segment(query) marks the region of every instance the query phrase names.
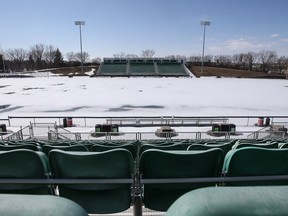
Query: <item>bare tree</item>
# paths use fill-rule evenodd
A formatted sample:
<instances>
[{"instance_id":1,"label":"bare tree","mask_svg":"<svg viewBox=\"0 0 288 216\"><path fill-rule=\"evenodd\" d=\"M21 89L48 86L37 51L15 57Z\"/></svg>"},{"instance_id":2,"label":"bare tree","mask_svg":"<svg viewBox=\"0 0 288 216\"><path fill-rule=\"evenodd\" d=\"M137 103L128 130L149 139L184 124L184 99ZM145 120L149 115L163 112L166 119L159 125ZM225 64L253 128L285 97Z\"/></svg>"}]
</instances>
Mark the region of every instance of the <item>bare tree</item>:
<instances>
[{"instance_id":1,"label":"bare tree","mask_svg":"<svg viewBox=\"0 0 288 216\"><path fill-rule=\"evenodd\" d=\"M245 62L247 65L249 71L251 71L253 67L253 64L256 58L257 58L257 54L253 52L249 52L245 54Z\"/></svg>"},{"instance_id":2,"label":"bare tree","mask_svg":"<svg viewBox=\"0 0 288 216\"><path fill-rule=\"evenodd\" d=\"M216 62L217 65L221 67L224 67L231 66L232 61L232 57L229 55L217 55L219 56L215 56L214 58Z\"/></svg>"},{"instance_id":3,"label":"bare tree","mask_svg":"<svg viewBox=\"0 0 288 216\"><path fill-rule=\"evenodd\" d=\"M285 71L287 69L288 65L288 57L284 56L280 56L282 57L277 58L277 68L279 71L279 73L283 73L283 71Z\"/></svg>"},{"instance_id":4,"label":"bare tree","mask_svg":"<svg viewBox=\"0 0 288 216\"><path fill-rule=\"evenodd\" d=\"M191 62L196 63L200 63L202 58L201 55L196 55L198 56L192 56L188 57L188 61Z\"/></svg>"},{"instance_id":5,"label":"bare tree","mask_svg":"<svg viewBox=\"0 0 288 216\"><path fill-rule=\"evenodd\" d=\"M121 58L119 59L123 58L126 58L126 56L125 52L119 52L121 53L114 54L113 57L116 58Z\"/></svg>"},{"instance_id":6,"label":"bare tree","mask_svg":"<svg viewBox=\"0 0 288 216\"><path fill-rule=\"evenodd\" d=\"M155 51L151 49L147 49L142 51L142 55L140 55L144 58L152 58L154 56L155 52Z\"/></svg>"},{"instance_id":7,"label":"bare tree","mask_svg":"<svg viewBox=\"0 0 288 216\"><path fill-rule=\"evenodd\" d=\"M72 62L76 60L76 56L74 52L72 51L67 53L66 54L67 60L70 62Z\"/></svg>"},{"instance_id":8,"label":"bare tree","mask_svg":"<svg viewBox=\"0 0 288 216\"><path fill-rule=\"evenodd\" d=\"M240 53L238 54L234 54L231 59L232 59L232 63L235 65L236 65L237 68L245 69L245 62L246 64L245 59L245 55L244 53Z\"/></svg>"},{"instance_id":9,"label":"bare tree","mask_svg":"<svg viewBox=\"0 0 288 216\"><path fill-rule=\"evenodd\" d=\"M276 63L277 55L275 51L263 50L259 52L259 60L262 65L262 70L263 72L267 72L271 70L272 66L272 65Z\"/></svg>"},{"instance_id":10,"label":"bare tree","mask_svg":"<svg viewBox=\"0 0 288 216\"><path fill-rule=\"evenodd\" d=\"M95 64L100 64L101 63L101 59L102 58L98 57L91 60L91 62Z\"/></svg>"},{"instance_id":11,"label":"bare tree","mask_svg":"<svg viewBox=\"0 0 288 216\"><path fill-rule=\"evenodd\" d=\"M12 67L13 70L23 71L25 67L25 61L27 58L27 53L24 49L18 48L20 49L9 49L6 51L6 55L7 59L11 62L13 66Z\"/></svg>"},{"instance_id":12,"label":"bare tree","mask_svg":"<svg viewBox=\"0 0 288 216\"><path fill-rule=\"evenodd\" d=\"M45 51L43 55L43 57L46 63L49 63L47 64L51 67L53 64L55 57L56 53L56 49L52 46L54 45L48 45L47 47L46 45Z\"/></svg>"},{"instance_id":13,"label":"bare tree","mask_svg":"<svg viewBox=\"0 0 288 216\"><path fill-rule=\"evenodd\" d=\"M128 59L132 59L139 58L138 55L134 54L127 54L126 57Z\"/></svg>"},{"instance_id":14,"label":"bare tree","mask_svg":"<svg viewBox=\"0 0 288 216\"><path fill-rule=\"evenodd\" d=\"M42 68L42 65L43 57L45 49L45 45L43 44L37 44L33 46L30 49L30 54L32 58L36 64L36 68L38 69Z\"/></svg>"},{"instance_id":15,"label":"bare tree","mask_svg":"<svg viewBox=\"0 0 288 216\"><path fill-rule=\"evenodd\" d=\"M3 73L4 71L5 73L5 59L4 52L1 48L1 45L0 48L0 64L1 66L0 67Z\"/></svg>"},{"instance_id":16,"label":"bare tree","mask_svg":"<svg viewBox=\"0 0 288 216\"><path fill-rule=\"evenodd\" d=\"M86 52L82 52L82 59L83 63L87 62L89 59L90 55ZM79 52L75 54L75 60L81 62L81 52Z\"/></svg>"}]
</instances>

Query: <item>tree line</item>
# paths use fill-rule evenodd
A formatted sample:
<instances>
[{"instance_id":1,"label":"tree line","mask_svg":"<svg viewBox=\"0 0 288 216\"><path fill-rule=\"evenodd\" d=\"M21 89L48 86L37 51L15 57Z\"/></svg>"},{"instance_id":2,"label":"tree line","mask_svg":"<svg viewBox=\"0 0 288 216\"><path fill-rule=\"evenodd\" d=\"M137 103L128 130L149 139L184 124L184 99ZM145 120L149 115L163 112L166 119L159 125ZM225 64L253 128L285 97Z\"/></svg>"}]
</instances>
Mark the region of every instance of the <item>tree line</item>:
<instances>
[{"instance_id":1,"label":"tree line","mask_svg":"<svg viewBox=\"0 0 288 216\"><path fill-rule=\"evenodd\" d=\"M238 69L252 71L271 72L284 73L284 71L287 71L288 63L288 57L284 56L278 56L275 51L267 50L262 50L258 52L253 52L239 53L232 55L206 55L204 58L205 66L218 67L225 68ZM187 58L184 56L169 56L172 58L179 58L184 59L192 65L195 66L200 66L202 62L202 58L199 54L194 56L191 56Z\"/></svg>"},{"instance_id":2,"label":"tree line","mask_svg":"<svg viewBox=\"0 0 288 216\"><path fill-rule=\"evenodd\" d=\"M57 48L52 45L36 44L32 46L27 50L20 48L10 49L0 52L0 71L3 71L5 68L5 71L25 71L38 70L50 68L66 67L71 66L81 66L81 53L70 52L66 54L67 60L64 61L64 57L61 51ZM83 63L88 62L90 56L87 52L83 52L82 55ZM99 59L94 59L94 61L99 63Z\"/></svg>"},{"instance_id":3,"label":"tree line","mask_svg":"<svg viewBox=\"0 0 288 216\"><path fill-rule=\"evenodd\" d=\"M258 52L253 52L239 53L232 55L205 55L203 61L205 62L205 66L226 68L246 70L251 71L272 72L283 73L287 70L288 64L288 57L284 56L278 56L275 51L267 50L262 50ZM183 55L168 55L164 58L170 59L183 60L189 64L193 66L200 66L202 63L202 56L200 55L187 56ZM155 55L155 50L146 49L148 50L143 50L141 55L139 56L135 54L125 54L125 52L122 52L112 55L116 58L151 58Z\"/></svg>"},{"instance_id":4,"label":"tree line","mask_svg":"<svg viewBox=\"0 0 288 216\"><path fill-rule=\"evenodd\" d=\"M40 69L64 67L77 66L81 66L81 53L70 52L66 53L66 59L64 62L64 57L60 50L52 45L36 44L31 46L29 50L19 49L10 49L0 52L0 72L4 67L6 71L40 70ZM267 50L263 50L258 52L253 52L239 53L232 55L206 55L203 60L206 67L216 67L238 69L251 71L274 72L282 73L287 70L288 64L288 57L284 56L278 56L275 51ZM200 66L202 62L202 58L201 55L186 56L184 55L168 55L164 58L171 59L181 59L193 66ZM153 58L155 54L154 49L147 49L142 51L141 55L131 54L126 54L124 51L113 55L114 58ZM89 52L82 52L82 60L84 64L89 62L99 64L102 60L98 58L90 60Z\"/></svg>"}]
</instances>

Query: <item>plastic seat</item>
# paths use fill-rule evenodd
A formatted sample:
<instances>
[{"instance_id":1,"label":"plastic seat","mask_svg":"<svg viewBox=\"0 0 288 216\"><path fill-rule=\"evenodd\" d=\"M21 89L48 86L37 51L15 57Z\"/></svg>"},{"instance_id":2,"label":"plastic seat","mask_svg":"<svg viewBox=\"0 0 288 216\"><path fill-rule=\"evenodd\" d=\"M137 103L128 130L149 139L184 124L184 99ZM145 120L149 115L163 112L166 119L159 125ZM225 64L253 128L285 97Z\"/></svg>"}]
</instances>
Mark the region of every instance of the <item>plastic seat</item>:
<instances>
[{"instance_id":1,"label":"plastic seat","mask_svg":"<svg viewBox=\"0 0 288 216\"><path fill-rule=\"evenodd\" d=\"M288 149L268 149L256 147L247 147L245 148L235 149L228 152L224 160L223 171L224 175L228 177L251 176L263 176L284 175L288 175ZM226 185L280 185L287 184L288 180L284 180L278 181L275 180L271 181L257 181L235 182L227 182Z\"/></svg>"},{"instance_id":2,"label":"plastic seat","mask_svg":"<svg viewBox=\"0 0 288 216\"><path fill-rule=\"evenodd\" d=\"M48 159L46 155L42 152L22 149L17 149L19 150L3 151L0 152L0 179L47 179L50 172L48 165ZM48 185L44 184L30 184L22 183L20 184L4 183L0 185L0 193L7 193L30 194L51 194L51 189Z\"/></svg>"},{"instance_id":3,"label":"plastic seat","mask_svg":"<svg viewBox=\"0 0 288 216\"><path fill-rule=\"evenodd\" d=\"M283 143L280 147L281 149L285 149L288 148L288 143Z\"/></svg>"},{"instance_id":4,"label":"plastic seat","mask_svg":"<svg viewBox=\"0 0 288 216\"><path fill-rule=\"evenodd\" d=\"M278 143L276 142L272 143L243 143L235 144L233 147L233 149L237 149L247 147L254 147L269 148L278 148Z\"/></svg>"},{"instance_id":5,"label":"plastic seat","mask_svg":"<svg viewBox=\"0 0 288 216\"><path fill-rule=\"evenodd\" d=\"M223 152L225 156L229 150L230 151L232 147L231 144L232 143L226 143L224 144L211 144L207 145L197 144L193 144L188 147L187 150L206 150L214 148L220 148Z\"/></svg>"},{"instance_id":6,"label":"plastic seat","mask_svg":"<svg viewBox=\"0 0 288 216\"><path fill-rule=\"evenodd\" d=\"M181 144L177 144L163 145L159 145L147 144L143 144L142 146L141 144L139 151L139 155L141 156L143 152L145 152L147 150L151 149L168 150L184 150L184 146Z\"/></svg>"},{"instance_id":7,"label":"plastic seat","mask_svg":"<svg viewBox=\"0 0 288 216\"><path fill-rule=\"evenodd\" d=\"M140 171L143 179L184 178L216 177L220 177L221 170L223 163L223 151L216 148L204 151L174 151L152 150L148 150L143 153L140 159ZM159 184L155 183L149 184L144 184L144 204L147 208L159 211L166 211L173 202L185 193L194 189L204 187L216 185L213 182L211 183L171 183Z\"/></svg>"},{"instance_id":8,"label":"plastic seat","mask_svg":"<svg viewBox=\"0 0 288 216\"><path fill-rule=\"evenodd\" d=\"M88 151L88 148L85 146L81 144L78 144L74 145L67 146L55 145L43 145L42 148L43 151L47 156L51 150L56 149L57 149L65 151Z\"/></svg>"},{"instance_id":9,"label":"plastic seat","mask_svg":"<svg viewBox=\"0 0 288 216\"><path fill-rule=\"evenodd\" d=\"M53 176L58 179L108 179L106 180L115 179L132 179L133 169L133 158L130 152L124 149L115 149L103 152L70 152L58 150L52 150L49 154L49 160ZM131 203L131 184L119 184L115 183L107 184L94 184L58 184L59 195L65 197L74 201L81 205L88 213L101 214L121 212L129 208Z\"/></svg>"},{"instance_id":10,"label":"plastic seat","mask_svg":"<svg viewBox=\"0 0 288 216\"><path fill-rule=\"evenodd\" d=\"M135 145L131 144L115 145L107 145L95 144L91 147L91 151L94 152L101 152L114 149L118 149L120 148L128 150L132 155L134 159L136 156L136 149Z\"/></svg>"},{"instance_id":11,"label":"plastic seat","mask_svg":"<svg viewBox=\"0 0 288 216\"><path fill-rule=\"evenodd\" d=\"M63 198L55 196L49 195L22 195L0 194L0 215L5 216L15 216L19 215L24 216L66 216L88 216L87 212L80 206L76 203L70 200Z\"/></svg>"},{"instance_id":12,"label":"plastic seat","mask_svg":"<svg viewBox=\"0 0 288 216\"><path fill-rule=\"evenodd\" d=\"M32 144L13 144L11 145L0 145L0 151L8 151L18 149L27 149L35 151L40 151L41 149L40 147Z\"/></svg>"},{"instance_id":13,"label":"plastic seat","mask_svg":"<svg viewBox=\"0 0 288 216\"><path fill-rule=\"evenodd\" d=\"M261 186L256 187L215 187L198 189L187 193L178 199L167 211L166 216L222 216L228 215L247 216L261 216L265 215L276 216L280 216L287 215L288 209L287 201L288 199L288 186L275 186L271 187Z\"/></svg>"}]
</instances>

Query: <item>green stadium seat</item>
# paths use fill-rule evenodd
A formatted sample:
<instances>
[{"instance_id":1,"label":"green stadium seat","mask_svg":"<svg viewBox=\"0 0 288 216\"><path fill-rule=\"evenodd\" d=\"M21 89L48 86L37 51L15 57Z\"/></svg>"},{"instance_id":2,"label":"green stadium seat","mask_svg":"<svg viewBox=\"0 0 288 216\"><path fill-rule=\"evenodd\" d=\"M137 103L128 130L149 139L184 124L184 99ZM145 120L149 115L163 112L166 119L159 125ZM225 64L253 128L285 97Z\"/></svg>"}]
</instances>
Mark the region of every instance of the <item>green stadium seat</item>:
<instances>
[{"instance_id":1,"label":"green stadium seat","mask_svg":"<svg viewBox=\"0 0 288 216\"><path fill-rule=\"evenodd\" d=\"M288 143L283 143L280 147L281 149L285 149L288 148Z\"/></svg>"},{"instance_id":2,"label":"green stadium seat","mask_svg":"<svg viewBox=\"0 0 288 216\"><path fill-rule=\"evenodd\" d=\"M276 142L272 143L259 143L261 144L257 143L242 143L236 144L231 148L236 149L247 147L254 147L269 148L278 148L278 143Z\"/></svg>"},{"instance_id":3,"label":"green stadium seat","mask_svg":"<svg viewBox=\"0 0 288 216\"><path fill-rule=\"evenodd\" d=\"M107 145L95 144L91 147L91 151L94 152L101 152L110 150L115 149L125 149L127 150L132 154L133 158L136 158L136 149L135 145L131 144L114 145Z\"/></svg>"},{"instance_id":4,"label":"green stadium seat","mask_svg":"<svg viewBox=\"0 0 288 216\"><path fill-rule=\"evenodd\" d=\"M41 149L42 148L36 145L30 144L11 144L9 145L0 145L0 151L8 151L18 149L27 149L35 151L40 151Z\"/></svg>"},{"instance_id":5,"label":"green stadium seat","mask_svg":"<svg viewBox=\"0 0 288 216\"><path fill-rule=\"evenodd\" d=\"M130 152L124 149L115 149L103 152L70 152L58 150L52 150L49 154L49 160L53 176L58 179L108 179L106 180L115 179L132 179L133 169L133 158ZM58 184L59 195L72 200L81 205L88 213L99 214L114 213L123 211L129 208L131 203L131 184L125 184L114 183L108 184L94 184Z\"/></svg>"},{"instance_id":6,"label":"green stadium seat","mask_svg":"<svg viewBox=\"0 0 288 216\"><path fill-rule=\"evenodd\" d=\"M223 216L227 215L248 216L262 216L266 215L273 216L280 216L287 215L288 209L287 201L288 199L288 186L278 186L268 187L264 186L252 187L238 187L211 187L198 189L187 193L179 198L167 211L166 216L190 216L194 215L201 216Z\"/></svg>"},{"instance_id":7,"label":"green stadium seat","mask_svg":"<svg viewBox=\"0 0 288 216\"><path fill-rule=\"evenodd\" d=\"M190 178L211 177L219 177L220 175L223 162L223 151L217 148L204 151L174 151L152 150L148 150L143 153L140 159L140 172L143 180L148 179ZM159 211L166 211L172 203L182 195L187 192L198 188L210 186L214 186L216 184L212 182L213 183L171 183L159 184L161 183L144 184L144 204L147 208Z\"/></svg>"},{"instance_id":8,"label":"green stadium seat","mask_svg":"<svg viewBox=\"0 0 288 216\"><path fill-rule=\"evenodd\" d=\"M48 164L48 158L43 152L24 149L16 149L18 150L2 151L0 153L0 179L47 179L50 172ZM48 184L28 184L24 183L16 184L8 183L0 184L0 193L23 194L51 194L51 189Z\"/></svg>"},{"instance_id":9,"label":"green stadium seat","mask_svg":"<svg viewBox=\"0 0 288 216\"><path fill-rule=\"evenodd\" d=\"M181 144L166 144L168 145L162 144L163 145L157 144L143 144L142 146L141 144L139 151L139 155L141 156L143 152L147 151L145 150L153 149L166 150L185 150L183 145Z\"/></svg>"},{"instance_id":10,"label":"green stadium seat","mask_svg":"<svg viewBox=\"0 0 288 216\"><path fill-rule=\"evenodd\" d=\"M255 147L247 147L245 148L235 149L228 152L224 160L223 171L224 176L228 177L255 176L263 176L284 175L288 175L288 149L270 149ZM227 182L226 185L234 185L238 186L245 185L279 185L288 184L288 180L280 180L266 181L247 181Z\"/></svg>"},{"instance_id":11,"label":"green stadium seat","mask_svg":"<svg viewBox=\"0 0 288 216\"><path fill-rule=\"evenodd\" d=\"M43 145L42 148L43 152L48 156L49 152L54 149L57 149L65 151L88 151L88 148L84 145L80 144L76 144L74 145L66 146L65 144L64 146L58 145Z\"/></svg>"},{"instance_id":12,"label":"green stadium seat","mask_svg":"<svg viewBox=\"0 0 288 216\"><path fill-rule=\"evenodd\" d=\"M49 195L34 195L4 194L0 194L0 215L3 216L45 216L88 216L87 212L80 206L74 202L70 200L63 198L55 196Z\"/></svg>"},{"instance_id":13,"label":"green stadium seat","mask_svg":"<svg viewBox=\"0 0 288 216\"><path fill-rule=\"evenodd\" d=\"M223 152L225 156L229 151L230 151L232 147L231 143L227 143L223 144L211 144L207 145L199 144L193 144L188 147L187 150L206 150L214 148L220 148Z\"/></svg>"}]
</instances>

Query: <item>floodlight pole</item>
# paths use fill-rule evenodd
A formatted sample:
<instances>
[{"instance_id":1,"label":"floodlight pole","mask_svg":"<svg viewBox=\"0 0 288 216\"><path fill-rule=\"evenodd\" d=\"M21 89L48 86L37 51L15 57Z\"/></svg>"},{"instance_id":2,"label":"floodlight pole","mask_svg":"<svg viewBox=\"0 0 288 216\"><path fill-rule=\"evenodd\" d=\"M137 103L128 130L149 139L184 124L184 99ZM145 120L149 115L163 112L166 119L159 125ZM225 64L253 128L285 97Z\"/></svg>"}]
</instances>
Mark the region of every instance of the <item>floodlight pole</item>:
<instances>
[{"instance_id":1,"label":"floodlight pole","mask_svg":"<svg viewBox=\"0 0 288 216\"><path fill-rule=\"evenodd\" d=\"M203 73L204 61L204 54L205 44L205 40L206 26L210 26L210 23L212 22L208 21L201 21L201 25L203 26L203 41L202 56L201 71L201 77Z\"/></svg>"},{"instance_id":2,"label":"floodlight pole","mask_svg":"<svg viewBox=\"0 0 288 216\"><path fill-rule=\"evenodd\" d=\"M75 25L79 25L80 35L80 43L81 57L81 70L82 74L84 73L83 70L84 72L83 67L83 60L82 45L82 35L81 26L84 25L85 25L85 21L75 21Z\"/></svg>"}]
</instances>

